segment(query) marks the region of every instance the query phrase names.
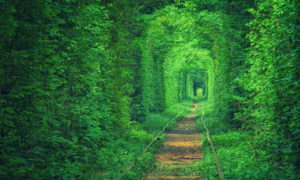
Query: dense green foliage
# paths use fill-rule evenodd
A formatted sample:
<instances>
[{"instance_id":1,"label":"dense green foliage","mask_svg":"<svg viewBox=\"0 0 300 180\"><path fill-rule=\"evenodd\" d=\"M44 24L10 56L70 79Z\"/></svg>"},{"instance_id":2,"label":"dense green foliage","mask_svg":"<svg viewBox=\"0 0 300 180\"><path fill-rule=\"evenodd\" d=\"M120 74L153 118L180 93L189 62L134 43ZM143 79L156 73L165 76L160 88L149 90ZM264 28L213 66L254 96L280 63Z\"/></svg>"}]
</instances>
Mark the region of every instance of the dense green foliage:
<instances>
[{"instance_id":1,"label":"dense green foliage","mask_svg":"<svg viewBox=\"0 0 300 180\"><path fill-rule=\"evenodd\" d=\"M265 1L257 1L255 6L247 10L251 13L252 18L246 26L249 30L247 37L250 43L246 53L247 55L242 64L236 65L244 71L236 72L239 74L233 84L236 88L230 105L233 111L234 118L222 124L214 118L213 112L209 112L207 118L208 124L212 132L216 134L214 138L224 170L225 176L229 179L299 179L299 138L300 133L299 110L299 33L299 3L295 1L283 1L267 0ZM204 160L201 166L204 173L210 179L217 179L216 169L212 168L206 168L213 166L214 160L208 145L205 145L207 157ZM228 127L228 123L243 130L226 133L219 133L233 130Z\"/></svg>"},{"instance_id":2,"label":"dense green foliage","mask_svg":"<svg viewBox=\"0 0 300 180\"><path fill-rule=\"evenodd\" d=\"M295 0L158 0L56 0L0 0L0 150L0 179L111 179L116 177L131 163L135 160L146 145L171 117L182 111L186 112L191 103L181 103L187 100L200 100L205 106L207 124L212 133L223 165L226 179L297 179L300 162L300 103L299 24L299 2ZM153 167L153 154L158 141L150 151L138 158L135 168L126 175L125 179L137 179ZM206 177L212 179L216 177L213 160L207 144L204 143L205 158L199 168ZM201 91L205 92L203 97L196 95Z\"/></svg>"},{"instance_id":3,"label":"dense green foliage","mask_svg":"<svg viewBox=\"0 0 300 180\"><path fill-rule=\"evenodd\" d=\"M111 125L116 119L111 112L113 105L107 92L113 86L109 80L113 73L105 69L113 67L108 52L104 50L109 44L110 36L108 32L111 24L107 18L108 12L98 5L98 1L91 1L87 3L80 1L70 1L54 2L31 0L33 1L1 1L1 11L4 12L1 18L1 44L1 132L1 164L0 173L3 178L26 178L37 179L41 177L63 178L65 179L82 176L82 172L95 169L99 161L96 157L103 142L112 135ZM106 104L99 107L98 104Z\"/></svg>"},{"instance_id":4,"label":"dense green foliage","mask_svg":"<svg viewBox=\"0 0 300 180\"><path fill-rule=\"evenodd\" d=\"M239 80L248 93L247 99L243 102L244 104L243 112L237 116L245 116L239 119L250 122L253 126L248 127L253 134L253 145L257 150L257 156L266 158L265 154L269 154L267 159L277 164L275 170L284 172L287 167L294 165L300 165L299 152L300 148L299 144L300 140L300 112L299 114L300 106L299 102L300 94L299 45L299 20L297 20L299 7L299 3L295 1L281 1L268 0L264 1L258 1L258 6L254 9L249 9L253 16L253 20L247 25L251 28L248 37L251 44L249 50L247 62L249 69ZM251 81L244 81L247 79Z\"/></svg>"}]
</instances>

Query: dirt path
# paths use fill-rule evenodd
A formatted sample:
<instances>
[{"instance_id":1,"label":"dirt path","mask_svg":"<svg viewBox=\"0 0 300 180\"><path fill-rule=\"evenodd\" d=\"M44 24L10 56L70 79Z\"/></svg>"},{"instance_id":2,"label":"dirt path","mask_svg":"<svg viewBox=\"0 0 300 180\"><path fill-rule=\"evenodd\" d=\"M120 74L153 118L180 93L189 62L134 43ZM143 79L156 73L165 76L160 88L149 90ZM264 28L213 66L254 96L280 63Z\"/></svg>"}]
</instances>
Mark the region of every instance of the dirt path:
<instances>
[{"instance_id":1,"label":"dirt path","mask_svg":"<svg viewBox=\"0 0 300 180\"><path fill-rule=\"evenodd\" d=\"M193 111L192 113L182 118L170 132L169 130L166 134L167 139L164 144L161 148L159 153L155 156L157 161L156 167L157 166L156 170L143 179L148 180L173 180L175 179L180 180L198 180L201 178L194 173L196 172L190 172L191 170L203 156L200 152L201 141L201 135L198 131L195 124L196 115Z\"/></svg>"}]
</instances>

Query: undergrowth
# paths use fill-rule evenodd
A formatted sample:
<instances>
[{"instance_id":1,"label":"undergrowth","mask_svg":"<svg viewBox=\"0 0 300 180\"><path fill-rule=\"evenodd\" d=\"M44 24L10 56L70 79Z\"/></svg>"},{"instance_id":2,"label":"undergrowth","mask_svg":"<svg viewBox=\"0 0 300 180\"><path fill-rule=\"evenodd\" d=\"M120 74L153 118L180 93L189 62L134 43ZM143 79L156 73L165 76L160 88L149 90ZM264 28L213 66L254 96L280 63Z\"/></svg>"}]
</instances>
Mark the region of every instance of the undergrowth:
<instances>
[{"instance_id":1,"label":"undergrowth","mask_svg":"<svg viewBox=\"0 0 300 180\"><path fill-rule=\"evenodd\" d=\"M158 146L163 142L164 138L164 134L162 134L158 140L152 145L148 152L141 154L143 150L151 141L164 126L169 122L168 130L173 127L178 119L188 113L190 109L192 102L185 102L172 106L162 113L158 114L151 114L147 115L145 119L142 123L134 122L131 123L132 128L129 132L119 139L115 139L110 142L107 142L107 145L103 148L98 153L101 158L99 163L104 166L98 168L106 171L97 173L92 175L89 179L99 179L103 180L113 179L117 177L130 165L135 161L135 166L121 179L128 180L137 179L141 178L144 174L154 169L154 164L155 160L153 154L157 152ZM173 119L179 112L182 112L180 116L175 119Z\"/></svg>"},{"instance_id":2,"label":"undergrowth","mask_svg":"<svg viewBox=\"0 0 300 180\"><path fill-rule=\"evenodd\" d=\"M260 180L264 179L273 180L290 180L297 179L293 173L293 166L288 165L283 169L279 169L277 165L271 161L268 161L267 154L264 154L263 151L259 151L250 145L251 137L245 132L241 130L237 130L235 131L229 132L212 136L213 142L217 150L218 155L223 168L224 174L226 179L243 180ZM203 149L204 159L200 163L199 170L204 178L205 179L210 180L219 179L216 169L215 162L210 146L206 139L204 139Z\"/></svg>"},{"instance_id":3,"label":"undergrowth","mask_svg":"<svg viewBox=\"0 0 300 180\"><path fill-rule=\"evenodd\" d=\"M210 180L220 179L216 168L215 161L209 142L207 141L206 132L201 120L202 110L202 105L205 112L203 119L210 133L211 138L216 149L224 172L225 179L244 180L260 180L264 179L273 180L292 180L297 179L293 165L289 164L278 164L270 160L272 155L273 154L267 154L265 151L253 146L255 139L252 134L248 131L241 129L234 129L227 123L217 118L212 109L212 106L207 101L203 101L199 106L197 113L197 118L196 122L197 126L204 135L203 138L202 153L204 154L204 158L200 161L198 166L189 170L195 172L200 172L203 179Z\"/></svg>"}]
</instances>

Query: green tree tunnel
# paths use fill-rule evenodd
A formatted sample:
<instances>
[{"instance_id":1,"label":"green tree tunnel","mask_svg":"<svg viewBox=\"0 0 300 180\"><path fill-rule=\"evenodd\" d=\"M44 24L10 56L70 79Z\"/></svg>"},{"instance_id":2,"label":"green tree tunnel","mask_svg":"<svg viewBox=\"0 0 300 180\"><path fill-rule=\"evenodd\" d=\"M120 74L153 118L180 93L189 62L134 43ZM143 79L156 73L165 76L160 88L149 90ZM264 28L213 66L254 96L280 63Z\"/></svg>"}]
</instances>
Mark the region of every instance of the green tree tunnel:
<instances>
[{"instance_id":1,"label":"green tree tunnel","mask_svg":"<svg viewBox=\"0 0 300 180\"><path fill-rule=\"evenodd\" d=\"M294 0L34 0L0 0L0 176L0 180L53 179L65 180L74 179L84 180L115 179L134 161L135 166L123 179L128 180L140 179L148 172L154 169L154 154L165 137L159 137L149 151L140 156L143 149L167 123L174 125L176 121L171 119L182 111L184 115L189 111L193 103L201 103L205 112L205 120L217 147L217 151L223 164L225 179L248 179L293 180L300 179L300 101L299 20L300 0ZM188 171L198 173L208 179L217 179L216 171L212 153L205 138L203 142L204 157L198 165ZM198 118L196 124L200 131L205 131Z\"/></svg>"}]
</instances>

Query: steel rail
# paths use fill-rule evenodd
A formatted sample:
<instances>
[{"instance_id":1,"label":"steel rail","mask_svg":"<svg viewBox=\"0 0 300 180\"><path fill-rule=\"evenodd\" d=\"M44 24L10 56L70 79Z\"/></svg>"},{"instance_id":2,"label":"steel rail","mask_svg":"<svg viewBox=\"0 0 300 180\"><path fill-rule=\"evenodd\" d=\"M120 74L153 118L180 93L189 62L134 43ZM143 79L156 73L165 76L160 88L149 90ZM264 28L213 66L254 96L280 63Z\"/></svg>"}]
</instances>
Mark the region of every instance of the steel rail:
<instances>
[{"instance_id":1,"label":"steel rail","mask_svg":"<svg viewBox=\"0 0 300 180\"><path fill-rule=\"evenodd\" d=\"M139 158L145 153L148 151L148 150L152 145L159 137L165 130L169 125L171 121L175 119L181 115L182 113L183 112L179 112L176 116L169 120L166 124L157 134L151 141L143 150L141 154L139 154L129 166L115 179L117 180L121 180L121 178L125 176L135 165L135 164L138 159Z\"/></svg>"}]
</instances>

